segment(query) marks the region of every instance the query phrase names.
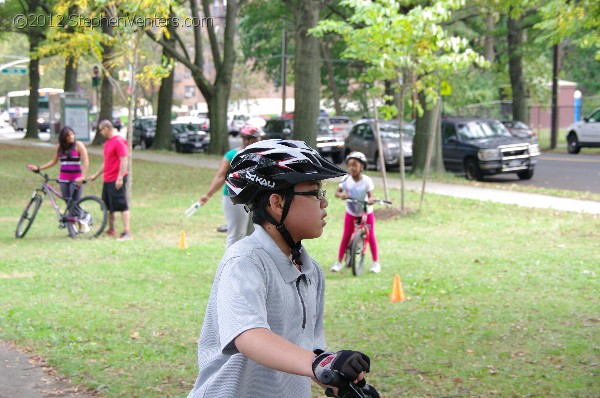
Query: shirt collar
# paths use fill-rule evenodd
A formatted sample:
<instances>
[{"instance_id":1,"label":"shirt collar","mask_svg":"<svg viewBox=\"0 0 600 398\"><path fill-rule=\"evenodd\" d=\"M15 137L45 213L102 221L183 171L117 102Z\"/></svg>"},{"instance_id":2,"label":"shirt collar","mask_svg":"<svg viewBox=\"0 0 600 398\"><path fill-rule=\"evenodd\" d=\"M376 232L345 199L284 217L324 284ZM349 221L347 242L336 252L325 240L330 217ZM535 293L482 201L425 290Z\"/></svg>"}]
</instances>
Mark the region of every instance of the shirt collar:
<instances>
[{"instance_id":1,"label":"shirt collar","mask_svg":"<svg viewBox=\"0 0 600 398\"><path fill-rule=\"evenodd\" d=\"M254 233L255 237L265 251L271 258L275 265L278 269L280 274L286 283L290 283L294 281L303 274L309 274L313 268L312 260L306 251L302 249L301 260L303 263L301 272L295 267L290 258L285 255L269 234L265 231L263 227L257 224L254 224L255 231Z\"/></svg>"}]
</instances>

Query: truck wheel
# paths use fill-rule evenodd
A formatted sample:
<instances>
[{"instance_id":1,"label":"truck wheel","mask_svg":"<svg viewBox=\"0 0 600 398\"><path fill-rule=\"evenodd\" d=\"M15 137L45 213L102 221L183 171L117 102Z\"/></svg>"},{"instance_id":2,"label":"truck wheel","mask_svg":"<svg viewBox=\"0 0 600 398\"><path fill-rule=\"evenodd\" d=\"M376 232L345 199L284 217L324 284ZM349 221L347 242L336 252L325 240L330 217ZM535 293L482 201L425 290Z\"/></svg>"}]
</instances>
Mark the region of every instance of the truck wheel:
<instances>
[{"instance_id":1,"label":"truck wheel","mask_svg":"<svg viewBox=\"0 0 600 398\"><path fill-rule=\"evenodd\" d=\"M474 180L481 181L483 178L483 174L480 169L476 159L470 158L465 161L465 176L467 180Z\"/></svg>"},{"instance_id":2,"label":"truck wheel","mask_svg":"<svg viewBox=\"0 0 600 398\"><path fill-rule=\"evenodd\" d=\"M568 153L573 154L578 154L580 151L581 147L579 146L577 137L575 133L570 133L567 138L567 145Z\"/></svg>"},{"instance_id":3,"label":"truck wheel","mask_svg":"<svg viewBox=\"0 0 600 398\"><path fill-rule=\"evenodd\" d=\"M534 173L534 168L530 168L525 170L524 170L517 173L518 178L521 180L527 180L531 179Z\"/></svg>"}]
</instances>

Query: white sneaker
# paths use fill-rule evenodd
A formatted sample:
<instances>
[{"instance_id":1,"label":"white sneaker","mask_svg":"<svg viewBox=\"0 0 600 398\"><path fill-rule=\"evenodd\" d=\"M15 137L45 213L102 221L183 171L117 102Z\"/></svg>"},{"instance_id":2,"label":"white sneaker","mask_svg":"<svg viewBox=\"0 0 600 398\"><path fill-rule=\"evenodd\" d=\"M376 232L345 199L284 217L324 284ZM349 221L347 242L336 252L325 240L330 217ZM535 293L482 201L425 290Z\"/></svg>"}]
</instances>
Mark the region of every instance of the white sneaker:
<instances>
[{"instance_id":1,"label":"white sneaker","mask_svg":"<svg viewBox=\"0 0 600 398\"><path fill-rule=\"evenodd\" d=\"M371 267L370 272L376 273L380 273L381 269L381 266L379 262L374 262Z\"/></svg>"},{"instance_id":2,"label":"white sneaker","mask_svg":"<svg viewBox=\"0 0 600 398\"><path fill-rule=\"evenodd\" d=\"M90 231L89 223L91 220L91 215L88 213L87 213L84 218L79 221L80 226L79 229L79 233L86 233Z\"/></svg>"},{"instance_id":3,"label":"white sneaker","mask_svg":"<svg viewBox=\"0 0 600 398\"><path fill-rule=\"evenodd\" d=\"M338 272L342 269L343 265L338 261L336 261L330 269L333 272Z\"/></svg>"}]
</instances>

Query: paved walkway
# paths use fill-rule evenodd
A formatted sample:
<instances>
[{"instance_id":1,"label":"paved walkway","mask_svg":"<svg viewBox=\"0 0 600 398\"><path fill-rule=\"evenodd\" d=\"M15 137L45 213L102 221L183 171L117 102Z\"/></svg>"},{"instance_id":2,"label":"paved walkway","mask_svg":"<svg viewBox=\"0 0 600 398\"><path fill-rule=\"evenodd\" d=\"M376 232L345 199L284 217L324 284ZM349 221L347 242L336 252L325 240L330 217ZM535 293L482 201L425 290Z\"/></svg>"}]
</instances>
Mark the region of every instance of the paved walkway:
<instances>
[{"instance_id":1,"label":"paved walkway","mask_svg":"<svg viewBox=\"0 0 600 398\"><path fill-rule=\"evenodd\" d=\"M15 398L76 397L80 398L91 396L75 387L71 386L64 380L57 377L53 372L39 357L20 351L9 344L0 340L0 398ZM542 208L581 213L600 214L600 202L579 200L489 188L429 182L425 185L427 193L435 194L537 208ZM134 159L216 169L219 163L219 159L208 159L204 156L192 155L179 155L135 150L133 154ZM1 140L0 144L6 144L22 146L34 146L51 147L50 143L18 140ZM421 191L423 182L416 181L406 181L406 190ZM395 176L388 179L388 188L400 188L400 180ZM89 153L102 155L101 148L89 147ZM378 186L382 186L382 179L374 179Z\"/></svg>"}]
</instances>

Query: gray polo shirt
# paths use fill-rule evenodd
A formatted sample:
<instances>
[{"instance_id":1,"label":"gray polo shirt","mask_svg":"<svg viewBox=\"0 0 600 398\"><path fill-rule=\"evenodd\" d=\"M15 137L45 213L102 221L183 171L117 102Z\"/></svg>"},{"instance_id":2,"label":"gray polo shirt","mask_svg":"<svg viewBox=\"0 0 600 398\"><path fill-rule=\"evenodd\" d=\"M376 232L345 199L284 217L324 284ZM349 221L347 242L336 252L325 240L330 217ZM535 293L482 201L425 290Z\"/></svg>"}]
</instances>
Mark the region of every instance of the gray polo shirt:
<instances>
[{"instance_id":1,"label":"gray polo shirt","mask_svg":"<svg viewBox=\"0 0 600 398\"><path fill-rule=\"evenodd\" d=\"M294 375L267 368L247 358L237 350L234 339L243 332L255 328L268 329L297 345L311 351L318 348L325 349L323 322L325 282L323 272L316 262L304 251L301 258L303 263L302 272L298 271L291 262L261 226L255 224L255 232L228 248L218 267L208 303L198 346L199 375L188 398L213 397L223 398L234 397L289 398L310 397L311 378ZM265 345L264 350L271 349Z\"/></svg>"}]
</instances>

